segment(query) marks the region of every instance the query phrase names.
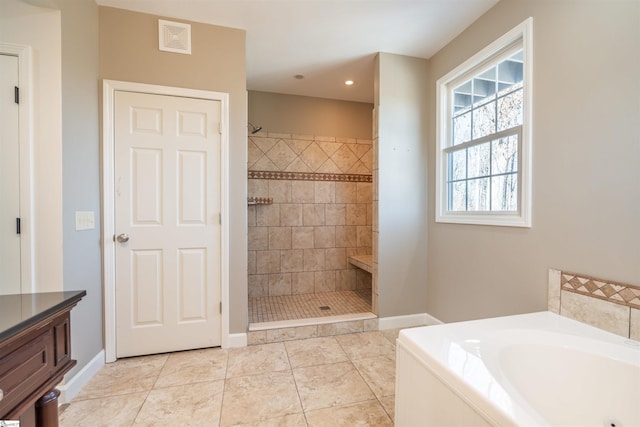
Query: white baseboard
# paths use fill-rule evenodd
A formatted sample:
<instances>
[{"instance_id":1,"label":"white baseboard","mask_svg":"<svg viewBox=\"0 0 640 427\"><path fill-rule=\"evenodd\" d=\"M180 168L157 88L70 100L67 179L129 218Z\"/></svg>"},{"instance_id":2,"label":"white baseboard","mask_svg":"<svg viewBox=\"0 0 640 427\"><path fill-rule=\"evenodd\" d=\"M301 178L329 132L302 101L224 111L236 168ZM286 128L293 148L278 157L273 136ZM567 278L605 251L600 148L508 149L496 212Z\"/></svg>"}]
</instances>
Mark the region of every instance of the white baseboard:
<instances>
[{"instance_id":1,"label":"white baseboard","mask_svg":"<svg viewBox=\"0 0 640 427\"><path fill-rule=\"evenodd\" d=\"M424 326L442 324L443 322L427 313L417 313L417 314L378 318L378 324L379 330L383 330L403 328L419 326Z\"/></svg>"},{"instance_id":2,"label":"white baseboard","mask_svg":"<svg viewBox=\"0 0 640 427\"><path fill-rule=\"evenodd\" d=\"M101 350L95 357L71 378L67 379L56 387L60 391L60 395L58 399L59 404L69 403L88 382L100 369L105 363L105 351Z\"/></svg>"},{"instance_id":3,"label":"white baseboard","mask_svg":"<svg viewBox=\"0 0 640 427\"><path fill-rule=\"evenodd\" d=\"M231 334L231 332L228 336L226 348L230 348L245 347L247 346L247 333L243 333Z\"/></svg>"}]
</instances>

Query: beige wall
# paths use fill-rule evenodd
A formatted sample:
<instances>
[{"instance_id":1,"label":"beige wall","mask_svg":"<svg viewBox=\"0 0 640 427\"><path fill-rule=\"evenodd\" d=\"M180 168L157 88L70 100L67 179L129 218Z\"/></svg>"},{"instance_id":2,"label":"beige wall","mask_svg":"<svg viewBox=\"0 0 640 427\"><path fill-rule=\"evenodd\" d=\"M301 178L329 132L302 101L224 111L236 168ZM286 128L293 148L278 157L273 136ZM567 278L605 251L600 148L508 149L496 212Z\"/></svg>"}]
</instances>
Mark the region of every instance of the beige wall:
<instances>
[{"instance_id":1,"label":"beige wall","mask_svg":"<svg viewBox=\"0 0 640 427\"><path fill-rule=\"evenodd\" d=\"M230 333L245 333L247 325L247 209L246 205L247 183L247 147L246 128L247 106L245 60L245 31L192 22L192 55L187 55L158 51L158 17L151 15L104 7L99 7L100 55L100 78L160 85L224 92L229 93L230 102L229 207L231 213L229 239Z\"/></svg>"},{"instance_id":2,"label":"beige wall","mask_svg":"<svg viewBox=\"0 0 640 427\"><path fill-rule=\"evenodd\" d=\"M547 269L551 267L633 284L640 284L640 130L639 124L640 110L640 4L637 0L606 1L539 0L502 0L430 60L429 79L429 201L434 201L435 115L435 83L437 79L529 16L533 16L533 227L529 229L445 224L434 223L434 208L429 206L429 237L428 312L444 321L453 321L542 310L546 309Z\"/></svg>"},{"instance_id":3,"label":"beige wall","mask_svg":"<svg viewBox=\"0 0 640 427\"><path fill-rule=\"evenodd\" d=\"M374 276L374 301L377 290L378 316L387 317L422 313L426 312L427 240L427 221L425 213L427 209L426 189L427 155L426 149L427 131L425 120L427 93L428 62L423 59L384 53L379 53L376 63L376 95L377 133L374 137L374 150L377 145L377 158L374 162L374 192L373 211L377 211L373 223L373 258L378 274Z\"/></svg>"},{"instance_id":4,"label":"beige wall","mask_svg":"<svg viewBox=\"0 0 640 427\"><path fill-rule=\"evenodd\" d=\"M371 139L372 125L372 104L357 102L352 102L300 96L253 91L249 91L249 122L256 126L261 126L265 132L269 132L367 139Z\"/></svg>"}]
</instances>

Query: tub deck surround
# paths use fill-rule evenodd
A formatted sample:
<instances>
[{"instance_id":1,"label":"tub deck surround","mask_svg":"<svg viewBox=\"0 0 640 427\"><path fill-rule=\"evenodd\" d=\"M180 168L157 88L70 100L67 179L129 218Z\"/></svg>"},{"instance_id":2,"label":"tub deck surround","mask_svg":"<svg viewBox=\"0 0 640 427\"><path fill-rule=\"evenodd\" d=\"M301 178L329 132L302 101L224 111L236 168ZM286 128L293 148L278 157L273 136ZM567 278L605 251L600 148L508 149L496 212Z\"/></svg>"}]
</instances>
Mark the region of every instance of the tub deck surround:
<instances>
[{"instance_id":1,"label":"tub deck surround","mask_svg":"<svg viewBox=\"0 0 640 427\"><path fill-rule=\"evenodd\" d=\"M548 309L553 312L634 340L640 340L640 286L631 285L594 277L586 275L550 269L548 287Z\"/></svg>"},{"instance_id":2,"label":"tub deck surround","mask_svg":"<svg viewBox=\"0 0 640 427\"><path fill-rule=\"evenodd\" d=\"M549 312L536 313L402 330L397 341L396 388L396 425L501 425L505 426L534 425L570 425L591 426L614 425L640 425L640 406L637 399L640 394L640 343Z\"/></svg>"}]
</instances>

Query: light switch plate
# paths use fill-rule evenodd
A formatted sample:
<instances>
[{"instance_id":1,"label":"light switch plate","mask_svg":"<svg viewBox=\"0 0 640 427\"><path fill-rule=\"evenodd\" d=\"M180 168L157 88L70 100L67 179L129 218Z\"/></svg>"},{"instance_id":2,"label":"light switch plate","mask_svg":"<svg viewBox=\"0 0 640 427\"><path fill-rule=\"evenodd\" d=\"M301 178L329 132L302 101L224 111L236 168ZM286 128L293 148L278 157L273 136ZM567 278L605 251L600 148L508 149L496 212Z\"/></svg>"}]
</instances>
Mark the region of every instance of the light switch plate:
<instances>
[{"instance_id":1,"label":"light switch plate","mask_svg":"<svg viewBox=\"0 0 640 427\"><path fill-rule=\"evenodd\" d=\"M75 216L75 221L76 225L75 227L76 231L95 229L95 225L94 212L92 211L76 211Z\"/></svg>"}]
</instances>

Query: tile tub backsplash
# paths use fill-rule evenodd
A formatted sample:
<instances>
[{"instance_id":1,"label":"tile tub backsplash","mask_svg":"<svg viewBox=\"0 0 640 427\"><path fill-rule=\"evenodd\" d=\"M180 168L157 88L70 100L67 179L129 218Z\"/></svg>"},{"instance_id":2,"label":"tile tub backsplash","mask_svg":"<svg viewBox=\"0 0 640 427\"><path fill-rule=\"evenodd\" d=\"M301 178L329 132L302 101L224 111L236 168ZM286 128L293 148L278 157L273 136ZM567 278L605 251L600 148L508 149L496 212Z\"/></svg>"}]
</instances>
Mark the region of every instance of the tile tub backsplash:
<instances>
[{"instance_id":1,"label":"tile tub backsplash","mask_svg":"<svg viewBox=\"0 0 640 427\"><path fill-rule=\"evenodd\" d=\"M625 284L578 274L550 269L549 274L548 303L549 310L557 313L625 337L640 341L640 286Z\"/></svg>"},{"instance_id":2,"label":"tile tub backsplash","mask_svg":"<svg viewBox=\"0 0 640 427\"><path fill-rule=\"evenodd\" d=\"M372 141L368 140L261 132L255 135L249 135L248 182L248 198L270 198L272 203L248 206L248 276L250 297L288 295L358 289L371 286L371 275L348 264L347 259L350 255L371 254L372 194L371 179Z\"/></svg>"}]
</instances>

